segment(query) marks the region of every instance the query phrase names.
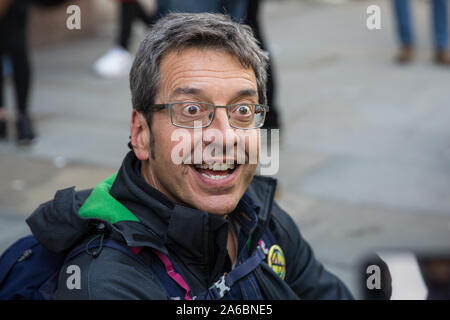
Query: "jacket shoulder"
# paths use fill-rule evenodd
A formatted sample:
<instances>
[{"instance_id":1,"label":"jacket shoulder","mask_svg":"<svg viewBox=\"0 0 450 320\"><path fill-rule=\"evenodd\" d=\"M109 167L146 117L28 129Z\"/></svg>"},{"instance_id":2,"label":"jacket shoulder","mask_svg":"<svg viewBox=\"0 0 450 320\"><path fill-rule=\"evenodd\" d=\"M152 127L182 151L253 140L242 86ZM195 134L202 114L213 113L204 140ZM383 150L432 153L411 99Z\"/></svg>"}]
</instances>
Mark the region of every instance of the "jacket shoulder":
<instances>
[{"instance_id":1,"label":"jacket shoulder","mask_svg":"<svg viewBox=\"0 0 450 320\"><path fill-rule=\"evenodd\" d=\"M59 276L57 289L53 298L57 300L139 300L145 299L156 300L163 300L167 299L165 292L160 288L149 269L145 266L138 263L130 257L112 248L104 247L98 257L93 257L84 252L80 254L64 265L60 271ZM73 265L77 270L79 279L76 279ZM79 281L76 287L77 280Z\"/></svg>"}]
</instances>

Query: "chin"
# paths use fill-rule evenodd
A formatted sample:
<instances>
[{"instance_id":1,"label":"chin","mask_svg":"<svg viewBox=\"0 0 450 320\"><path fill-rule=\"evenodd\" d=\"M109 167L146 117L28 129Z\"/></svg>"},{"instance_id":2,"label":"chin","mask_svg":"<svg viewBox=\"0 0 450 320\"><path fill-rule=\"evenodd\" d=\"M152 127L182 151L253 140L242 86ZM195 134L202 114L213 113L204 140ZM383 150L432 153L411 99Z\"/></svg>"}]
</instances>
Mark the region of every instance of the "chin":
<instances>
[{"instance_id":1,"label":"chin","mask_svg":"<svg viewBox=\"0 0 450 320\"><path fill-rule=\"evenodd\" d=\"M227 196L225 200L223 196L214 196L212 197L205 197L208 198L200 202L200 201L194 206L199 209L215 215L222 216L228 215L230 213L235 209L241 197L233 197Z\"/></svg>"}]
</instances>

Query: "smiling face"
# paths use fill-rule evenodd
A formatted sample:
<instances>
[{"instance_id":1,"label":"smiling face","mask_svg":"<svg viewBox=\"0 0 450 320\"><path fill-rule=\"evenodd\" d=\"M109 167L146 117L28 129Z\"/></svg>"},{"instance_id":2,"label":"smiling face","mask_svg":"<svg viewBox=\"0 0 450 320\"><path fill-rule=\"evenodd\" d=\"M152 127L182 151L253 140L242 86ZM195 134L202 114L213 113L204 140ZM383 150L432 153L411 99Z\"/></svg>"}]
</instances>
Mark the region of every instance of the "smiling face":
<instances>
[{"instance_id":1,"label":"smiling face","mask_svg":"<svg viewBox=\"0 0 450 320\"><path fill-rule=\"evenodd\" d=\"M146 181L178 204L203 210L213 214L226 215L234 209L253 178L257 164L248 162L254 155L249 154L253 146L259 147L259 129L241 130L230 127L226 110L219 107L216 111L213 122L205 129L181 129L171 124L169 109L154 112L150 131L143 115L134 109L131 122L131 140L135 154L142 162L141 173ZM155 104L162 104L185 101L204 102L222 106L240 103L258 103L257 87L255 75L252 69L243 67L235 57L217 50L188 48L179 53L170 52L164 56L160 64L160 81L159 92L155 100ZM190 139L184 139L189 154L197 165L184 163L176 164L173 160L173 151L180 143L178 139L172 142L172 136L177 129ZM224 152L206 153L210 156L204 155L200 165L195 159L194 150L212 148L218 150L219 146ZM239 164L237 159L239 145L244 152L246 163ZM154 141L151 147L150 142L151 134ZM260 150L256 149L256 161ZM154 158L150 157L152 146ZM228 154L226 149L235 151ZM193 108L187 107L188 113ZM186 154L182 156L186 159Z\"/></svg>"}]
</instances>

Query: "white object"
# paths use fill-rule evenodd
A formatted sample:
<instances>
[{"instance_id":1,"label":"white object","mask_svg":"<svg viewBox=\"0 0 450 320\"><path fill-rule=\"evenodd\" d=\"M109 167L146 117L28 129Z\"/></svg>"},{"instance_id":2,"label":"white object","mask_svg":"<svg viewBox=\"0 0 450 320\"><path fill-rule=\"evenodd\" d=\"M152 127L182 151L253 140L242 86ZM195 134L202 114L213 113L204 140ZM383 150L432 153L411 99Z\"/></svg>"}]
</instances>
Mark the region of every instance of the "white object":
<instances>
[{"instance_id":1,"label":"white object","mask_svg":"<svg viewBox=\"0 0 450 320\"><path fill-rule=\"evenodd\" d=\"M61 156L58 156L53 159L53 163L56 168L63 168L67 165L67 161L66 161L65 157Z\"/></svg>"},{"instance_id":2,"label":"white object","mask_svg":"<svg viewBox=\"0 0 450 320\"><path fill-rule=\"evenodd\" d=\"M128 74L132 64L133 60L133 56L126 50L120 47L114 47L110 50L103 56L96 61L93 67L95 72L100 76L106 78L117 78Z\"/></svg>"},{"instance_id":3,"label":"white object","mask_svg":"<svg viewBox=\"0 0 450 320\"><path fill-rule=\"evenodd\" d=\"M379 257L388 265L392 280L392 293L391 300L425 300L428 294L428 290L422 277L416 256L413 253L405 251L406 252L378 252Z\"/></svg>"}]
</instances>

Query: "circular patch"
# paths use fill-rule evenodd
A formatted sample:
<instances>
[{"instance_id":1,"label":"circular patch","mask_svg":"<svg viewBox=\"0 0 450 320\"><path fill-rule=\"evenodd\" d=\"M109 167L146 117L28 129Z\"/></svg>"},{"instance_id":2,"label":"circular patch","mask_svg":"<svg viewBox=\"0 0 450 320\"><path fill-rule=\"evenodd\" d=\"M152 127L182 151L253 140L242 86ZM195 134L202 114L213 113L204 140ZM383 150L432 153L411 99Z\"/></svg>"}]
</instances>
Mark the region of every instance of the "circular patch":
<instances>
[{"instance_id":1,"label":"circular patch","mask_svg":"<svg viewBox=\"0 0 450 320\"><path fill-rule=\"evenodd\" d=\"M286 273L286 264L284 254L281 248L277 245L273 245L270 249L267 258L268 264L272 269L280 278L284 280Z\"/></svg>"}]
</instances>

